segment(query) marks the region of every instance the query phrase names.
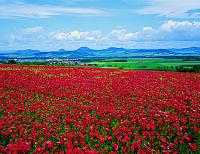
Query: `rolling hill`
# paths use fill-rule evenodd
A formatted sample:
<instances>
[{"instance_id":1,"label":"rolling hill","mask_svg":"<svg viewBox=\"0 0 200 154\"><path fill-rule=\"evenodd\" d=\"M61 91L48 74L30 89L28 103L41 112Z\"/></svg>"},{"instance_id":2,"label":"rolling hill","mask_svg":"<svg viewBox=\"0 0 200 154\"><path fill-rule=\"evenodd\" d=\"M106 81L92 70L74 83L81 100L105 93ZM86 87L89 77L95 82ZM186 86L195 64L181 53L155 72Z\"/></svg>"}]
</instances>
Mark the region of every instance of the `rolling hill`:
<instances>
[{"instance_id":1,"label":"rolling hill","mask_svg":"<svg viewBox=\"0 0 200 154\"><path fill-rule=\"evenodd\" d=\"M102 57L124 57L145 56L184 56L182 55L191 56L200 56L200 47L183 48L179 49L132 49L118 48L112 47L105 49L97 50L91 49L87 47L81 47L78 49L74 50L70 50L60 49L56 51L50 51L46 52L42 51L29 49L25 50L21 50L2 52L0 54L0 58L35 58L33 59L42 58L64 58L75 59L81 58Z\"/></svg>"}]
</instances>

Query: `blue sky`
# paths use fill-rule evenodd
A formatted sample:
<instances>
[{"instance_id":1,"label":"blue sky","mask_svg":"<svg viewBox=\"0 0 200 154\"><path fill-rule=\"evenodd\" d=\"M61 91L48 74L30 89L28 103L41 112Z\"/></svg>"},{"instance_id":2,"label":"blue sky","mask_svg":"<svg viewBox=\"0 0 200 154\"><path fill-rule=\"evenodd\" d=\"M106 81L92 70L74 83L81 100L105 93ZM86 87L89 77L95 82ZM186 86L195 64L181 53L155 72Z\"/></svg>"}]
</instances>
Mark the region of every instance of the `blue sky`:
<instances>
[{"instance_id":1,"label":"blue sky","mask_svg":"<svg viewBox=\"0 0 200 154\"><path fill-rule=\"evenodd\" d=\"M50 0L0 0L0 51L23 49L37 49L45 51L52 50L56 50L61 48L68 49L75 49L83 46L87 46L91 48L98 49L105 48L113 46L117 47L134 48L178 48L196 46L200 46L200 0L58 0L54 1Z\"/></svg>"}]
</instances>

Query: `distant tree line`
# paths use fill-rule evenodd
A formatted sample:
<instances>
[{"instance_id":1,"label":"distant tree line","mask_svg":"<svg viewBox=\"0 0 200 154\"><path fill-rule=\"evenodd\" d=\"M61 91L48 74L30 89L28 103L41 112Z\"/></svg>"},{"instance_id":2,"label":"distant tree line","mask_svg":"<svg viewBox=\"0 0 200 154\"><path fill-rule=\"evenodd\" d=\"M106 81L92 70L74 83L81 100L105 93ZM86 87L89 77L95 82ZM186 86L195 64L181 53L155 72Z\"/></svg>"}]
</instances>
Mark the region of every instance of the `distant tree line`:
<instances>
[{"instance_id":1,"label":"distant tree line","mask_svg":"<svg viewBox=\"0 0 200 154\"><path fill-rule=\"evenodd\" d=\"M183 66L179 66L176 70L179 72L196 72L196 73L200 72L200 65L181 65Z\"/></svg>"},{"instance_id":2,"label":"distant tree line","mask_svg":"<svg viewBox=\"0 0 200 154\"><path fill-rule=\"evenodd\" d=\"M109 61L112 62L129 62L126 60L111 60L113 61Z\"/></svg>"},{"instance_id":3,"label":"distant tree line","mask_svg":"<svg viewBox=\"0 0 200 154\"><path fill-rule=\"evenodd\" d=\"M0 63L3 64L16 64L18 63L14 60L12 59L10 60L0 60Z\"/></svg>"},{"instance_id":4,"label":"distant tree line","mask_svg":"<svg viewBox=\"0 0 200 154\"><path fill-rule=\"evenodd\" d=\"M182 65L178 66L158 66L156 70L163 71L170 71L185 72L200 72L200 65Z\"/></svg>"}]
</instances>

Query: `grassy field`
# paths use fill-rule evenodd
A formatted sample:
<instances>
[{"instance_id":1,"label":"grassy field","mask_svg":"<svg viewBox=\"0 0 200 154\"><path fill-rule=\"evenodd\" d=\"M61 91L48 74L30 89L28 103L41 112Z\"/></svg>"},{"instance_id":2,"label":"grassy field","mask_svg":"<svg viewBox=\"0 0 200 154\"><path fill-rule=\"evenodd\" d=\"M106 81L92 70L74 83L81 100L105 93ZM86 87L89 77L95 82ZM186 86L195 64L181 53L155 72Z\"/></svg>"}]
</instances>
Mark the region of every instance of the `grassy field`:
<instances>
[{"instance_id":1,"label":"grassy field","mask_svg":"<svg viewBox=\"0 0 200 154\"><path fill-rule=\"evenodd\" d=\"M183 66L185 67L198 66L200 65L200 60L198 59L174 59L156 58L124 58L120 59L107 59L103 61L99 61L87 63L87 65L91 65L99 67L108 68L121 68L125 69L142 70L140 69L149 70L163 70L172 71L176 71L178 67Z\"/></svg>"}]
</instances>

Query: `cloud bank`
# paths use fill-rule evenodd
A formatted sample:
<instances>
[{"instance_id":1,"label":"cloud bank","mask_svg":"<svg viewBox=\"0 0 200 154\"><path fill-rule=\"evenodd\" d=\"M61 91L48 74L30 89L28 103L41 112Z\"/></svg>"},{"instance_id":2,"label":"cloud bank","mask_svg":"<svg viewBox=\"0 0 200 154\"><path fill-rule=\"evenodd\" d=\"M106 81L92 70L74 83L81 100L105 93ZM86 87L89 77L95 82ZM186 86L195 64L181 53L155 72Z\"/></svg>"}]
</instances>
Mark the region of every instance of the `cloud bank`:
<instances>
[{"instance_id":1,"label":"cloud bank","mask_svg":"<svg viewBox=\"0 0 200 154\"><path fill-rule=\"evenodd\" d=\"M200 1L198 0L143 0L146 2L146 6L143 7L133 12L136 12L140 14L154 14L165 17L170 18L200 18Z\"/></svg>"},{"instance_id":2,"label":"cloud bank","mask_svg":"<svg viewBox=\"0 0 200 154\"><path fill-rule=\"evenodd\" d=\"M127 48L131 47L132 48L154 48L158 47L162 48L171 47L176 47L178 46L182 47L191 46L200 46L200 22L194 21L180 21L168 20L156 28L150 27L143 27L140 31L132 32L122 28L113 29L113 30L107 33L98 30L94 31L81 31L77 30L65 32L66 31L58 31L46 32L44 27L39 26L33 27L29 27L22 29L17 33L9 35L3 40L0 37L1 43L0 48L6 46L14 49L15 46L22 47L27 46L27 48L47 49L62 48L67 48L71 49L73 48L77 48L81 46L88 46L94 48L101 48L113 46L120 47L122 46ZM5 43L3 46L4 41Z\"/></svg>"},{"instance_id":3,"label":"cloud bank","mask_svg":"<svg viewBox=\"0 0 200 154\"><path fill-rule=\"evenodd\" d=\"M76 31L68 32L52 32L49 34L49 38L52 39L59 41L78 41L82 40L83 42L83 40L88 41L93 41L99 39L101 35L101 32L99 31L83 32L75 30Z\"/></svg>"},{"instance_id":4,"label":"cloud bank","mask_svg":"<svg viewBox=\"0 0 200 154\"><path fill-rule=\"evenodd\" d=\"M135 32L128 32L124 29L113 30L112 33L113 34L117 37L119 41L131 41L129 40L136 41L200 41L200 22L181 21L177 21L169 20L161 25L156 29L152 27L143 27L141 31Z\"/></svg>"},{"instance_id":5,"label":"cloud bank","mask_svg":"<svg viewBox=\"0 0 200 154\"><path fill-rule=\"evenodd\" d=\"M86 8L82 8L64 7L56 6L38 5L28 4L24 3L20 3L6 4L2 3L0 6L0 18L47 18L51 16L62 15L67 15L71 14L72 15L91 16L98 16L105 15L106 13L105 11L100 9Z\"/></svg>"}]
</instances>

